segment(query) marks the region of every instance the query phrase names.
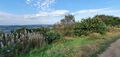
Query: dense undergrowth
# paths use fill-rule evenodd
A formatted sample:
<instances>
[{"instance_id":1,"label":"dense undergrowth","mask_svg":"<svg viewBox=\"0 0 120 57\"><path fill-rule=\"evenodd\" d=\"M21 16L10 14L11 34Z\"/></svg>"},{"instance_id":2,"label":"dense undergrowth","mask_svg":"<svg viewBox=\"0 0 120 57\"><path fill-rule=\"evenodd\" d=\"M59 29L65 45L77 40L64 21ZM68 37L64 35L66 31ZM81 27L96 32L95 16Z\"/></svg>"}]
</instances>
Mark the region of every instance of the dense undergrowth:
<instances>
[{"instance_id":1,"label":"dense undergrowth","mask_svg":"<svg viewBox=\"0 0 120 57\"><path fill-rule=\"evenodd\" d=\"M33 50L32 50L28 53L24 55L19 56L22 57L97 57L97 55L101 53L108 47L109 47L110 44L116 40L120 38L119 34L120 34L119 32L115 33L110 36L109 37L110 33L109 35L110 31L107 35L101 35L104 37L100 37L98 36L95 38L105 38L103 39L88 39L91 37L87 36L75 37L71 39L72 38L68 39L62 39L57 42L53 44L49 45L42 49L41 48L37 49L37 48Z\"/></svg>"}]
</instances>

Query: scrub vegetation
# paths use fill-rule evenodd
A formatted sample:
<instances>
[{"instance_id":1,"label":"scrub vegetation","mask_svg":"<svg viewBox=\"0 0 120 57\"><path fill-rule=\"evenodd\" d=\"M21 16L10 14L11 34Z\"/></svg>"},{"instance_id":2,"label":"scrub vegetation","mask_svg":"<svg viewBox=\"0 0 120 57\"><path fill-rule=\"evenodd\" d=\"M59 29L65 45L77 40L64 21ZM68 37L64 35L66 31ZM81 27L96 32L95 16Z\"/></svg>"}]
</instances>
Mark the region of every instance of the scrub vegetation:
<instances>
[{"instance_id":1,"label":"scrub vegetation","mask_svg":"<svg viewBox=\"0 0 120 57\"><path fill-rule=\"evenodd\" d=\"M84 19L82 19L78 22L76 22L74 16L72 15L65 15L65 16L60 22L55 24L51 27L50 28L46 28L42 27L43 28L37 28L31 29L23 28L12 31L10 32L12 33L7 33L1 32L0 35L0 57L96 57L104 51L105 51L107 47L109 47L111 43L112 43L118 39L120 38L120 18L118 17L103 15L96 15L96 16Z\"/></svg>"}]
</instances>

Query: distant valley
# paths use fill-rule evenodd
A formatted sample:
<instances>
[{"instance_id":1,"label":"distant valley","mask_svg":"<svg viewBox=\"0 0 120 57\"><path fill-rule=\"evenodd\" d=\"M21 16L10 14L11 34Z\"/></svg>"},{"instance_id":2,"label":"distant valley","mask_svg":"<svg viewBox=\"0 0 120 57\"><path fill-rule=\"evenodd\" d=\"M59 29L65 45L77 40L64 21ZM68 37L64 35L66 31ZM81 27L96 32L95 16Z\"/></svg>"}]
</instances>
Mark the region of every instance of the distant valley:
<instances>
[{"instance_id":1,"label":"distant valley","mask_svg":"<svg viewBox=\"0 0 120 57\"><path fill-rule=\"evenodd\" d=\"M31 29L35 28L46 27L51 27L53 25L0 25L0 31L2 31L6 33L8 33L12 31L13 30L19 29L24 27L25 28Z\"/></svg>"}]
</instances>

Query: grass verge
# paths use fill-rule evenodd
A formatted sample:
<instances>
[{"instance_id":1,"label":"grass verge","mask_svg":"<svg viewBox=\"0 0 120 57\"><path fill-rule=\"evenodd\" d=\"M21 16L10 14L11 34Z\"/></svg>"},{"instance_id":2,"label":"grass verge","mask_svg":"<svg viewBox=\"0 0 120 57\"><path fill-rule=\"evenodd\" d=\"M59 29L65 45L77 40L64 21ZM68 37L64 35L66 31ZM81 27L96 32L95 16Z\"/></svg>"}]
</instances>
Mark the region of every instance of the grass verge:
<instances>
[{"instance_id":1,"label":"grass verge","mask_svg":"<svg viewBox=\"0 0 120 57\"><path fill-rule=\"evenodd\" d=\"M93 53L89 56L91 57L98 57L98 54L100 54L105 51L108 47L110 47L111 44L117 40L120 39L120 36L116 36L108 40L103 43L100 44L99 49L98 49Z\"/></svg>"},{"instance_id":2,"label":"grass verge","mask_svg":"<svg viewBox=\"0 0 120 57\"><path fill-rule=\"evenodd\" d=\"M32 49L29 53L25 54L24 54L18 57L97 57L97 55L102 53L102 52L106 50L106 48L110 46L110 44L114 42L118 39L120 38L119 33L112 33L114 34L110 34L99 36L95 36L96 37L95 39L89 36L75 37L77 38L67 39L62 39L58 41L57 42L50 45L45 46L47 47L41 48L37 48L33 50ZM92 36L94 37L94 35ZM100 38L102 39L99 39Z\"/></svg>"}]
</instances>

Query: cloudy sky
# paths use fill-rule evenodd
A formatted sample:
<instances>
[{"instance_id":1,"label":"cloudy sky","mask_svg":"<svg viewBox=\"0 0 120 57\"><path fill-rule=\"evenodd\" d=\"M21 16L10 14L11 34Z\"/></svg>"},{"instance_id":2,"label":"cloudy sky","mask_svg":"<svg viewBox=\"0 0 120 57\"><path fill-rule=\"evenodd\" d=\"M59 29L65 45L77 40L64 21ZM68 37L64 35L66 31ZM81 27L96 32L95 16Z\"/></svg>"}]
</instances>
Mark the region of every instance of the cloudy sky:
<instances>
[{"instance_id":1,"label":"cloudy sky","mask_svg":"<svg viewBox=\"0 0 120 57\"><path fill-rule=\"evenodd\" d=\"M65 16L63 15L69 14L73 14L75 16L76 20L77 21L78 21L82 18L92 17L93 16L97 14L103 14L116 16L120 17L120 9L119 5L120 0L0 0L0 25L20 25L41 24L53 24L58 22Z\"/></svg>"}]
</instances>

